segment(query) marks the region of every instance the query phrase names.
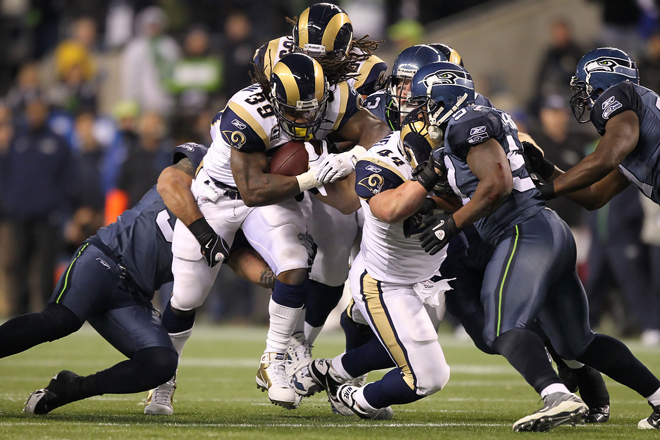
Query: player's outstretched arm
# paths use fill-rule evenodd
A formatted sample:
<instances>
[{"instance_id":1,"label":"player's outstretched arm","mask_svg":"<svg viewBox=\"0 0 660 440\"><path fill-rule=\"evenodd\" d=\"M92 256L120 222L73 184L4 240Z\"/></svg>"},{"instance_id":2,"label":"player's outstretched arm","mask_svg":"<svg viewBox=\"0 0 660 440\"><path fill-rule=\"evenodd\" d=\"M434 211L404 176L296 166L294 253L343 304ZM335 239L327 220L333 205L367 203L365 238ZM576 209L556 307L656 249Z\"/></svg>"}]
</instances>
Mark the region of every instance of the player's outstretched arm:
<instances>
[{"instance_id":1,"label":"player's outstretched arm","mask_svg":"<svg viewBox=\"0 0 660 440\"><path fill-rule=\"evenodd\" d=\"M313 172L309 171L301 175L293 177L266 173L268 166L265 153L255 152L245 154L232 148L231 153L231 169L237 187L244 203L248 206L263 206L278 203L291 198L302 192L321 185L314 179Z\"/></svg>"},{"instance_id":2,"label":"player's outstretched arm","mask_svg":"<svg viewBox=\"0 0 660 440\"><path fill-rule=\"evenodd\" d=\"M604 178L616 169L626 156L632 152L638 143L639 135L639 120L637 116L632 110L628 110L614 116L606 123L606 133L598 144L594 152L587 156L575 166L556 178L552 184L554 195L561 196L585 188Z\"/></svg>"},{"instance_id":3,"label":"player's outstretched arm","mask_svg":"<svg viewBox=\"0 0 660 440\"><path fill-rule=\"evenodd\" d=\"M601 208L615 196L624 190L631 183L617 168L611 172L604 178L593 184L581 190L566 194L565 197L588 210L593 210ZM532 166L532 170L541 176L545 181L551 183L546 189L546 184L538 185L543 195L547 197L547 193L554 194L552 183L560 176L562 176L565 172L550 162L544 159L543 154L543 150L527 135L519 135L519 139L523 142L524 151L526 156L530 161Z\"/></svg>"},{"instance_id":4,"label":"player's outstretched arm","mask_svg":"<svg viewBox=\"0 0 660 440\"><path fill-rule=\"evenodd\" d=\"M203 216L198 206L190 189L195 171L193 165L189 159L185 158L177 163L168 167L160 173L158 180L157 189L165 204L172 213L187 226Z\"/></svg>"},{"instance_id":5,"label":"player's outstretched arm","mask_svg":"<svg viewBox=\"0 0 660 440\"><path fill-rule=\"evenodd\" d=\"M356 113L338 130L332 133L328 138L338 141L351 141L367 150L375 143L383 139L391 131L385 122L382 121L366 109L361 109Z\"/></svg>"}]
</instances>

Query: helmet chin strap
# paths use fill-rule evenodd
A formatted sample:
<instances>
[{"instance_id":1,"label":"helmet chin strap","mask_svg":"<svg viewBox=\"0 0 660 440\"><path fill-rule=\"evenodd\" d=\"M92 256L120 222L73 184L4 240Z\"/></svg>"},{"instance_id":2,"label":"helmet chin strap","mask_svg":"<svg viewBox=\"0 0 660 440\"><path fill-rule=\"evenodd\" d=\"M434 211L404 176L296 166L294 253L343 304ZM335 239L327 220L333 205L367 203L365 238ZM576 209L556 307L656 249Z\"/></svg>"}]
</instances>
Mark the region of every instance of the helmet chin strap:
<instances>
[{"instance_id":1,"label":"helmet chin strap","mask_svg":"<svg viewBox=\"0 0 660 440\"><path fill-rule=\"evenodd\" d=\"M443 113L444 106L442 106L432 113L429 113L429 123L428 132L430 137L434 142L438 142L442 141L444 133L440 126L452 116L462 105L468 99L468 94L466 93L458 98L456 104L440 118L436 116Z\"/></svg>"}]
</instances>

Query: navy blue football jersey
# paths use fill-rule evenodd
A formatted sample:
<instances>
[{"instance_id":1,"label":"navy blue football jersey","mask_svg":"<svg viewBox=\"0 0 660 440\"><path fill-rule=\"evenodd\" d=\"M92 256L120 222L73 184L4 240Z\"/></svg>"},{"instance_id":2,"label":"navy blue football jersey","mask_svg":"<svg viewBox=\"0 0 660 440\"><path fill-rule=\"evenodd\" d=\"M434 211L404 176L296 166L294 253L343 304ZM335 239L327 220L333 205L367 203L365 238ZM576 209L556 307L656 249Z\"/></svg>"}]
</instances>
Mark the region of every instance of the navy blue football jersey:
<instances>
[{"instance_id":1,"label":"navy blue football jersey","mask_svg":"<svg viewBox=\"0 0 660 440\"><path fill-rule=\"evenodd\" d=\"M135 207L122 213L115 222L99 230L96 235L89 239L93 243L98 239L120 260L122 265L126 268L130 278L140 290L150 301L153 297L154 292L164 284L174 280L171 270L172 260L172 254L171 245L176 218L166 207L155 185L143 197ZM208 148L195 144L184 144L175 148L173 152L173 163L177 162L184 156L189 158L195 168L197 168Z\"/></svg>"},{"instance_id":2,"label":"navy blue football jersey","mask_svg":"<svg viewBox=\"0 0 660 440\"><path fill-rule=\"evenodd\" d=\"M536 188L526 169L516 125L508 114L495 108L478 105L472 105L459 110L450 120L446 129L445 142L445 164L448 169L448 180L454 191L461 199L464 205L471 199L480 180L472 173L467 163L467 157L469 149L492 138L499 142L507 155L513 176L513 191L495 212L475 222L475 226L481 237L490 244L494 244L504 231L532 216L545 206L545 202L540 198L540 193Z\"/></svg>"},{"instance_id":3,"label":"navy blue football jersey","mask_svg":"<svg viewBox=\"0 0 660 440\"><path fill-rule=\"evenodd\" d=\"M634 150L618 165L621 172L648 197L656 203L660 203L660 97L654 92L644 87L625 81L608 88L595 102L590 115L591 121L599 134L604 135L606 131L606 124L613 116L628 110L634 111L639 120L640 126L638 143Z\"/></svg>"}]
</instances>

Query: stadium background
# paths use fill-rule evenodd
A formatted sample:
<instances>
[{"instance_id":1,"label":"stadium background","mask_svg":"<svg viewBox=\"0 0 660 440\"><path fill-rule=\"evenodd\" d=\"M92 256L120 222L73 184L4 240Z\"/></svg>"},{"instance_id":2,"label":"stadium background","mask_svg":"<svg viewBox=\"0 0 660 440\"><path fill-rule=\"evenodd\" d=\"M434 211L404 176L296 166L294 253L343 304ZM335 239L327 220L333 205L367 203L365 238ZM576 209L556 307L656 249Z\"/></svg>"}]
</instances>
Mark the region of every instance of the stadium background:
<instances>
[{"instance_id":1,"label":"stadium background","mask_svg":"<svg viewBox=\"0 0 660 440\"><path fill-rule=\"evenodd\" d=\"M13 136L26 126L25 110L35 98L48 104L48 125L69 144L75 159L93 161L95 172L78 175L78 187L99 186L98 198L81 207L80 198L58 207L62 215L57 226L61 245L55 250L60 271L79 242L126 207L155 182L156 171L166 165L168 148L188 140L210 144L207 125L232 94L249 83L249 62L255 49L266 41L291 32L285 17L294 17L312 2L276 0L218 1L150 0L123 1L45 0L0 0L0 165L5 157ZM479 91L490 98L495 105L511 113L521 128L553 141L549 154L568 167L592 148L596 133L591 126L579 126L568 112L569 78L581 53L600 45L615 45L629 52L640 64L642 84L657 90L660 79L660 47L657 24L657 3L652 0L472 0L461 1L419 0L349 0L337 2L351 17L357 38L368 33L372 39L384 40L376 54L389 64L402 49L416 43L443 42L461 53ZM651 277L658 269L650 258L660 242L655 211L644 211L635 191L621 197L636 204L625 211L639 213L632 221L617 207L590 214L562 201L555 206L574 229L580 248L580 273L589 284L588 254L593 237L600 239L599 253L611 245L619 246L621 258L614 261L642 261L648 288L641 296L626 295L623 283L612 282L589 292L597 306L592 320L617 335L641 336L651 345L660 343L660 331L651 318L640 319L640 308L659 316L653 305L660 301L660 290ZM156 65L163 90L171 100L165 107L126 87L128 47L140 39L141 24L164 25L160 41L166 40L174 59L190 62L164 69ZM206 306L204 318L212 322L243 325L267 323L267 292L236 279L225 267ZM15 220L8 201L16 184L38 185L38 172L30 182L7 182L0 177L0 315L7 317L25 310L16 307L14 245L8 224ZM37 291L36 276L31 276L32 293L27 310L39 310L47 294ZM607 234L614 224L630 230L630 234ZM192 64L205 73L200 78L190 74ZM163 289L157 299L167 298L167 289ZM639 232L644 223L648 231L643 237ZM626 235L625 244L616 240Z\"/></svg>"}]
</instances>

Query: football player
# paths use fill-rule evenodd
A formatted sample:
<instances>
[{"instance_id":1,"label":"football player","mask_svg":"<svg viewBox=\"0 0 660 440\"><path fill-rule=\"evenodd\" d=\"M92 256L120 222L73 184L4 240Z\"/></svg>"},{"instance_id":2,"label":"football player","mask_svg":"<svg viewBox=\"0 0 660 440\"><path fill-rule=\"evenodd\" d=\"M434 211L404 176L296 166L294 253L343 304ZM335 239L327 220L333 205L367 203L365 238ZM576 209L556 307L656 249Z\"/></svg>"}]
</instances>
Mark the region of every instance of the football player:
<instances>
[{"instance_id":1,"label":"football player","mask_svg":"<svg viewBox=\"0 0 660 440\"><path fill-rule=\"evenodd\" d=\"M345 82L329 86L318 62L303 53L292 53L284 56L273 68L269 80L260 69L255 72L257 83L238 92L230 100L222 115L212 126L213 143L192 185L192 190L203 216L186 226L180 221L175 228L173 244L175 281L170 306L166 308L163 321L180 353L192 332L195 309L203 303L216 276L225 254L217 246L222 237L228 244L233 242L236 231L240 228L252 247L260 253L277 277L269 308L270 322L265 349L257 375L257 384L267 392L273 403L289 408L296 407L300 401L289 385L285 372L285 354L297 321L303 310L307 286L308 253L297 237L307 229L300 207L294 199L295 195L320 185L312 170L295 177L267 174L267 155L275 148L291 140L305 140L331 138L351 141L368 146L389 132L387 126L359 107L358 96L353 88Z\"/></svg>"},{"instance_id":2,"label":"football player","mask_svg":"<svg viewBox=\"0 0 660 440\"><path fill-rule=\"evenodd\" d=\"M424 204L446 208L453 207L441 198L426 198L426 192L420 185L416 188L424 197L414 201L404 195L418 163L427 160L434 144L426 133L420 135L406 127L401 131L393 132L369 150L356 164L354 197L364 210L365 220L359 253L352 265L349 276L354 303L351 315L354 321L369 325L387 351L385 357L396 361L396 367L380 380L362 387L344 383L354 376L347 372L341 358L315 360L308 368L316 386L306 390L307 396L321 388L327 391L334 410L344 414L346 409L362 418L373 419L387 419L392 417L391 404L402 404L415 401L442 389L449 379L449 369L437 339L437 330L444 300L443 294L449 287L438 270L446 254L427 255L419 246L418 236L424 229L418 218L409 221Z\"/></svg>"},{"instance_id":3,"label":"football player","mask_svg":"<svg viewBox=\"0 0 660 440\"><path fill-rule=\"evenodd\" d=\"M316 3L303 11L298 19L293 22L292 35L273 40L259 48L255 55L255 63L269 76L273 64L285 54L291 52L301 52L311 56L321 64L330 85L344 81L353 86L361 96L366 96L377 88L387 67L383 61L371 52L377 48L378 43L365 38L354 39L352 24L347 14L338 6L328 3ZM300 206L307 221L307 229L317 245L317 256L310 270L305 312L296 328L287 356L293 360L289 369L292 374L311 360L311 346L320 332L328 316L341 299L348 274L349 257L359 226L358 213L345 214L306 192ZM365 150L359 147L336 159L332 164L353 167L349 158ZM328 154L326 150L322 156L316 160L316 170ZM337 146L342 149L352 147L355 143L341 143ZM326 173L334 172L328 163Z\"/></svg>"},{"instance_id":4,"label":"football player","mask_svg":"<svg viewBox=\"0 0 660 440\"><path fill-rule=\"evenodd\" d=\"M92 396L110 393L133 393L147 390L169 379L176 370L178 357L166 330L161 326L159 317L151 302L155 291L172 279L171 265L172 259L171 244L175 219L168 209L154 186L133 209L125 212L113 224L101 229L80 246L71 262L60 278L52 296L42 312L22 315L8 321L0 327L0 357L10 356L47 341L54 341L75 332L87 321L103 337L129 359L102 371L84 377L67 370L59 371L45 388L33 392L27 400L24 410L26 414L45 414L63 405ZM173 152L174 167L187 170L191 175L208 149L200 144L186 143L176 147Z\"/></svg>"},{"instance_id":5,"label":"football player","mask_svg":"<svg viewBox=\"0 0 660 440\"><path fill-rule=\"evenodd\" d=\"M583 56L571 81L571 87L574 93L571 99L571 106L576 119L581 123L591 122L602 137L593 153L589 155L572 168L563 173L533 149L527 149L538 174L549 182L539 188L545 199L566 195L589 209L598 209L632 183L647 197L660 204L660 169L655 165L660 154L660 129L656 121L660 118L659 97L657 93L639 85L639 76L636 64L623 50L612 48L597 48Z\"/></svg>"},{"instance_id":6,"label":"football player","mask_svg":"<svg viewBox=\"0 0 660 440\"><path fill-rule=\"evenodd\" d=\"M433 153L433 159L417 178L426 189L432 189L437 176L436 171L445 169L450 184L464 205L452 215L436 214L433 222L421 235L423 248L431 254L441 251L464 227L474 224L481 237L495 248L488 262L481 289L485 318L483 338L487 345L505 357L541 395L545 404L542 409L517 421L513 426L514 431L544 431L563 424L583 420L587 413L587 406L566 388L549 365L542 340L531 328L536 321L559 355L591 366L633 389L656 405L660 399L660 381L619 341L608 336L593 333L589 327L587 299L575 269L576 252L574 239L568 227L552 210L547 209L526 169L516 127L509 115L497 109L474 105L474 87L468 72L451 63L437 63L421 68L413 79L412 96L421 105L408 116L424 120L432 137L444 138L444 149Z\"/></svg>"}]
</instances>

